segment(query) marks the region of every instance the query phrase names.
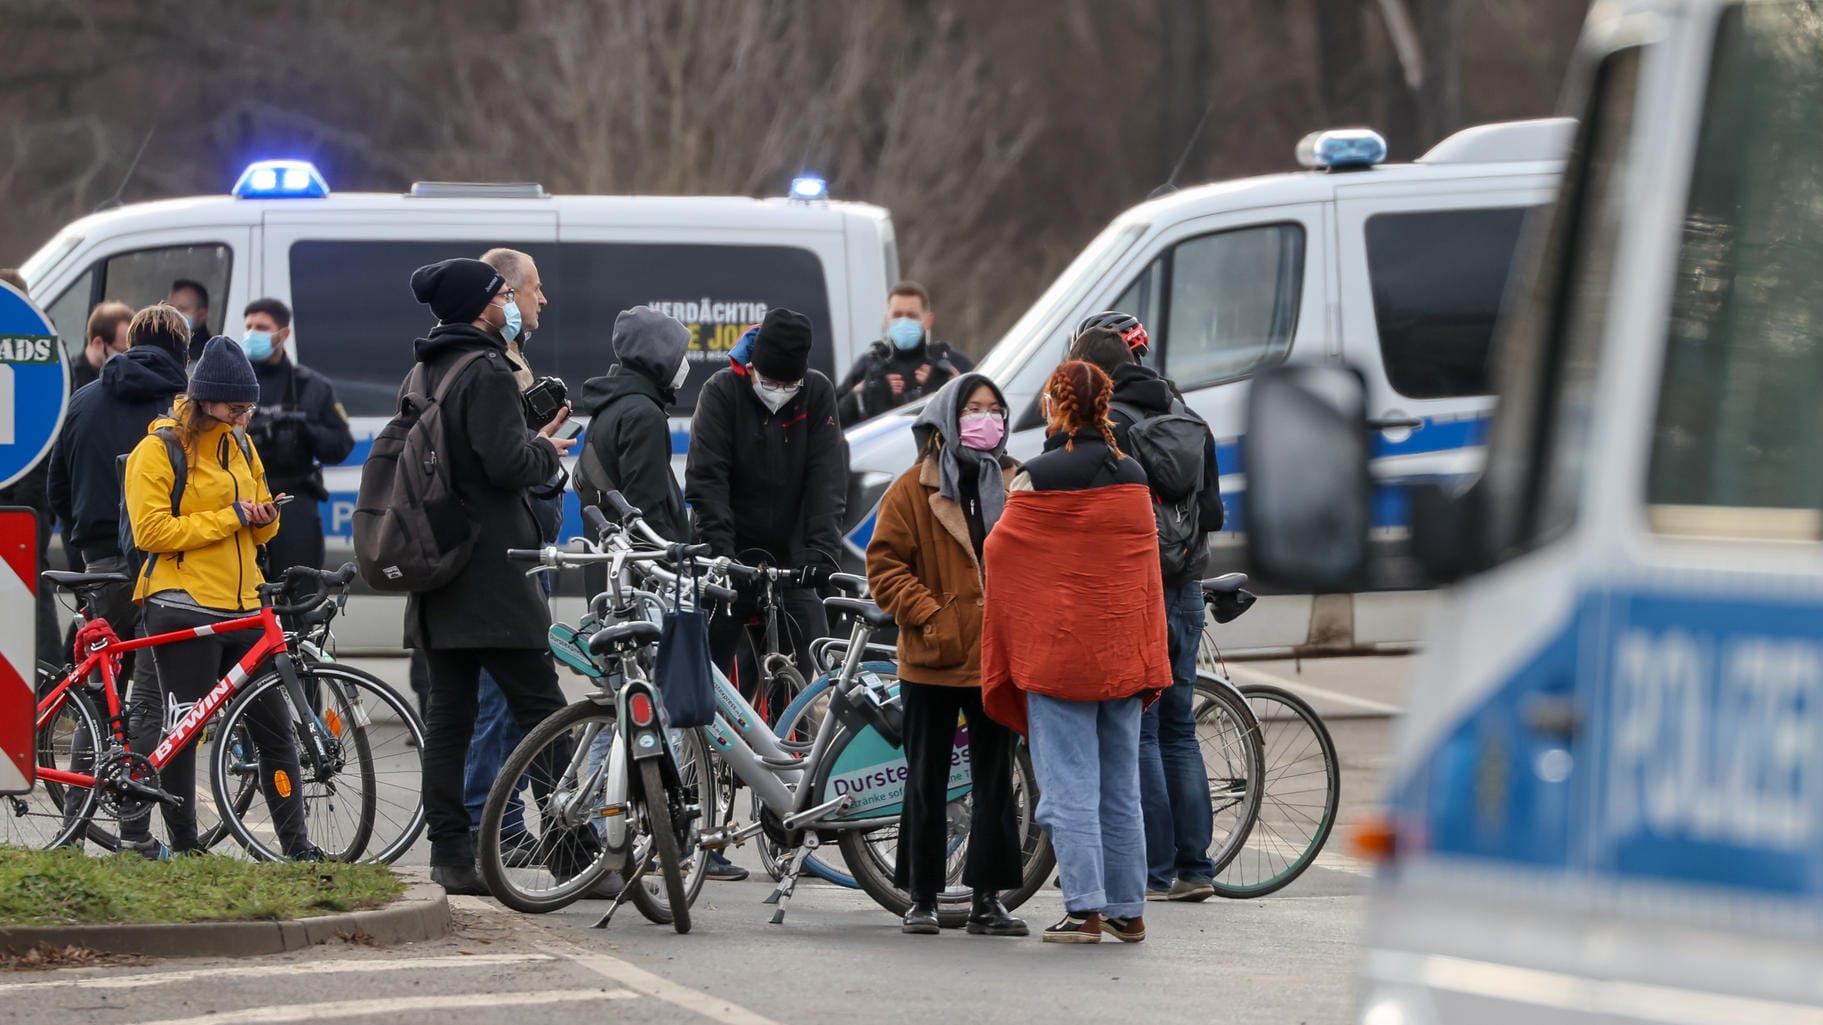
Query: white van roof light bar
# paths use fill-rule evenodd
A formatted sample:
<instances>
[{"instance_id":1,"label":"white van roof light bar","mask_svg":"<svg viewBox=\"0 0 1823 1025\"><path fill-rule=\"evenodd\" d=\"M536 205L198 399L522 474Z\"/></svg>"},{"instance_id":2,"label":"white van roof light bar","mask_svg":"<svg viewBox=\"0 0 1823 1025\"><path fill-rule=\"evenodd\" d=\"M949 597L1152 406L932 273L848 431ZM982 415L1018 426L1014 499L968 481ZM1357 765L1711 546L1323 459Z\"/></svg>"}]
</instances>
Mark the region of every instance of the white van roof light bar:
<instances>
[{"instance_id":1,"label":"white van roof light bar","mask_svg":"<svg viewBox=\"0 0 1823 1025\"><path fill-rule=\"evenodd\" d=\"M1296 156L1299 165L1306 168L1330 171L1357 170L1370 168L1384 161L1387 156L1387 147L1383 137L1373 130L1364 128L1349 128L1314 132L1304 137L1297 145Z\"/></svg>"},{"instance_id":2,"label":"white van roof light bar","mask_svg":"<svg viewBox=\"0 0 1823 1025\"><path fill-rule=\"evenodd\" d=\"M407 196L418 198L545 198L547 194L540 183L483 183L420 181L412 184Z\"/></svg>"},{"instance_id":3,"label":"white van roof light bar","mask_svg":"<svg viewBox=\"0 0 1823 1025\"><path fill-rule=\"evenodd\" d=\"M1467 128L1450 135L1418 159L1417 163L1430 165L1560 161L1566 158L1574 134L1575 120L1570 118L1546 118L1489 124Z\"/></svg>"}]
</instances>

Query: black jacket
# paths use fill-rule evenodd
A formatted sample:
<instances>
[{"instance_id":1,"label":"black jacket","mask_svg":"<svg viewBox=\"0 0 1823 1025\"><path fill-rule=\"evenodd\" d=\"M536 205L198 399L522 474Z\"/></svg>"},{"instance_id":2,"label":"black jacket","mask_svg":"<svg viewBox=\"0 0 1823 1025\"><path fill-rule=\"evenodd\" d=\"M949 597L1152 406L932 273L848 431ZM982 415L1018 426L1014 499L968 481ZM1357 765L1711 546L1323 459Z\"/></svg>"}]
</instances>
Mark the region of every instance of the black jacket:
<instances>
[{"instance_id":1,"label":"black jacket","mask_svg":"<svg viewBox=\"0 0 1823 1025\"><path fill-rule=\"evenodd\" d=\"M898 406L936 392L955 375L971 371L974 365L969 357L943 341L930 339L927 333L926 341L912 350L900 351L887 340L875 340L842 380L837 390L841 423L845 426L882 414ZM886 374L898 374L904 379L904 389L894 398ZM923 387L916 383L916 371L928 363L933 369ZM859 395L854 390L855 386L866 382Z\"/></svg>"},{"instance_id":2,"label":"black jacket","mask_svg":"<svg viewBox=\"0 0 1823 1025\"><path fill-rule=\"evenodd\" d=\"M69 360L70 370L70 386L72 395L83 387L98 380L100 376L100 370L90 365L85 352L78 352Z\"/></svg>"},{"instance_id":3,"label":"black jacket","mask_svg":"<svg viewBox=\"0 0 1823 1025\"><path fill-rule=\"evenodd\" d=\"M172 398L188 385L184 370L171 355L153 346L138 346L108 360L101 370L99 380L82 388L71 398L63 425L50 455L48 487L52 509L60 520L71 525L67 541L89 559L117 554L120 495L117 460L144 439L150 422L171 407Z\"/></svg>"},{"instance_id":4,"label":"black jacket","mask_svg":"<svg viewBox=\"0 0 1823 1025\"><path fill-rule=\"evenodd\" d=\"M738 556L753 548L764 552L776 563L835 567L840 560L842 523L846 505L848 446L837 420L835 391L828 379L814 370L807 372L801 391L775 415L760 402L746 373L730 368L715 373L703 386L697 400L687 461L685 493L695 519L697 537L720 555Z\"/></svg>"},{"instance_id":5,"label":"black jacket","mask_svg":"<svg viewBox=\"0 0 1823 1025\"><path fill-rule=\"evenodd\" d=\"M1099 433L1087 432L1071 436L1059 433L1046 438L1042 454L1022 464L1022 476L1029 476L1032 491L1082 490L1124 484L1147 484L1145 472L1135 460L1124 455L1117 457ZM1073 440L1073 446L1065 448Z\"/></svg>"},{"instance_id":6,"label":"black jacket","mask_svg":"<svg viewBox=\"0 0 1823 1025\"><path fill-rule=\"evenodd\" d=\"M539 584L506 558L506 550L539 548L542 534L527 490L548 482L561 467L552 445L526 433L520 394L499 336L465 324L441 325L415 344L416 359L429 370L428 390L433 393L450 365L462 352L480 349L487 356L465 370L445 400L444 411L451 476L457 493L480 532L470 560L451 583L435 591L410 594L405 623L407 646L438 649L479 648L544 649L551 620L548 605Z\"/></svg>"},{"instance_id":7,"label":"black jacket","mask_svg":"<svg viewBox=\"0 0 1823 1025\"><path fill-rule=\"evenodd\" d=\"M1171 382L1152 369L1138 364L1118 366L1113 376L1114 386L1113 401L1135 406L1150 416L1171 412L1174 402L1183 403L1182 397ZM1221 526L1222 509L1219 498L1219 470L1216 459L1214 439L1211 433L1205 443L1205 471L1206 490L1212 498L1203 516L1204 526ZM1207 570L1208 554L1205 534L1205 543L1198 557L1192 561L1181 574L1166 578L1163 582L1167 588L1180 586L1193 580L1200 580ZM1125 451L1130 451L1128 435L1135 422L1119 409L1110 408L1110 416L1117 444Z\"/></svg>"},{"instance_id":8,"label":"black jacket","mask_svg":"<svg viewBox=\"0 0 1823 1025\"><path fill-rule=\"evenodd\" d=\"M649 525L668 540L687 541L691 538L687 509L671 465L671 442L667 408L675 398L674 392L638 366L617 362L606 374L585 381L578 411L591 417L575 483L577 494L585 504L600 504L600 491L618 490L630 503L642 510Z\"/></svg>"},{"instance_id":9,"label":"black jacket","mask_svg":"<svg viewBox=\"0 0 1823 1025\"><path fill-rule=\"evenodd\" d=\"M352 451L355 443L350 428L329 380L316 372L283 359L253 365L261 389L260 406L248 429L260 452L273 493L288 492L321 501L327 498L318 466L340 464Z\"/></svg>"}]
</instances>

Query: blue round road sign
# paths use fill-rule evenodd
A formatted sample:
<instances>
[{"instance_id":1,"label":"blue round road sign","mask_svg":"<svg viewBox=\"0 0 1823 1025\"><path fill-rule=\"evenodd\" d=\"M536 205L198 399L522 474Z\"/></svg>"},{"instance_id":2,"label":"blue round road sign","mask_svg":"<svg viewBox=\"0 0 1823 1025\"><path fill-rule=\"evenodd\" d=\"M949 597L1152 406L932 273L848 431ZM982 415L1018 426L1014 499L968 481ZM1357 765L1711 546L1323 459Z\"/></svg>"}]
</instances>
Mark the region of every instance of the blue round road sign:
<instances>
[{"instance_id":1,"label":"blue round road sign","mask_svg":"<svg viewBox=\"0 0 1823 1025\"><path fill-rule=\"evenodd\" d=\"M0 282L0 487L7 486L26 474L47 454L64 418L68 398L68 374L54 326L26 297L5 282Z\"/></svg>"}]
</instances>

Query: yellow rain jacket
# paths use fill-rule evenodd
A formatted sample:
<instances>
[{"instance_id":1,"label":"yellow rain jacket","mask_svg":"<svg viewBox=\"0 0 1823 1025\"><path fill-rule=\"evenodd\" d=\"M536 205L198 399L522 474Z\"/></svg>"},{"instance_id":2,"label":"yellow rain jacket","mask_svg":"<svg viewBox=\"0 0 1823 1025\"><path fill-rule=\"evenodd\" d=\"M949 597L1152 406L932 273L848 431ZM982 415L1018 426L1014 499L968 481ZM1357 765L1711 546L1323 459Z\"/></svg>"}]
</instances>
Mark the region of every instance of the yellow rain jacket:
<instances>
[{"instance_id":1,"label":"yellow rain jacket","mask_svg":"<svg viewBox=\"0 0 1823 1025\"><path fill-rule=\"evenodd\" d=\"M257 564L255 548L277 534L278 519L261 527L243 524L235 502L272 500L258 453L249 442L250 462L223 422L211 421L187 455L187 477L177 516L172 516L170 498L175 474L165 442L152 432L177 426L174 419L162 416L149 424L148 433L129 454L125 474L125 499L136 545L148 555L134 592L136 602L163 591L185 591L196 604L208 608L246 611L259 607L256 587L264 581ZM181 414L183 399L177 400L173 415Z\"/></svg>"}]
</instances>

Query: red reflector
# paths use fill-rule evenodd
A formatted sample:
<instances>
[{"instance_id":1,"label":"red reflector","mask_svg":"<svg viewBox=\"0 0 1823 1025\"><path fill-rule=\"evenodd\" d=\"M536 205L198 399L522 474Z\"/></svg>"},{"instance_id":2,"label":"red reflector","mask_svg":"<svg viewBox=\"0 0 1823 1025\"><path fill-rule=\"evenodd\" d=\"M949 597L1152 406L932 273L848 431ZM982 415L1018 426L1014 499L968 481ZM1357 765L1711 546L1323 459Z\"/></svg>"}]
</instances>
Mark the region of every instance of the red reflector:
<instances>
[{"instance_id":1,"label":"red reflector","mask_svg":"<svg viewBox=\"0 0 1823 1025\"><path fill-rule=\"evenodd\" d=\"M635 725L644 726L650 725L654 719L654 710L652 701L649 695L644 693L634 693L629 702L629 712Z\"/></svg>"}]
</instances>

